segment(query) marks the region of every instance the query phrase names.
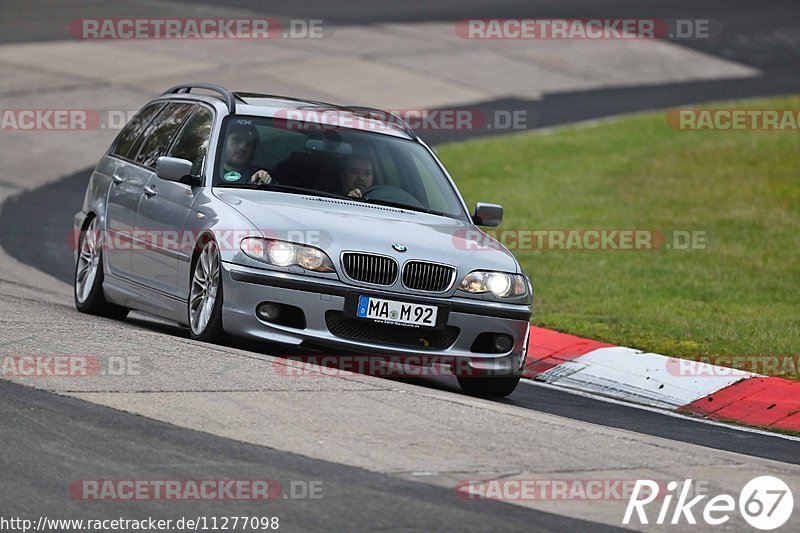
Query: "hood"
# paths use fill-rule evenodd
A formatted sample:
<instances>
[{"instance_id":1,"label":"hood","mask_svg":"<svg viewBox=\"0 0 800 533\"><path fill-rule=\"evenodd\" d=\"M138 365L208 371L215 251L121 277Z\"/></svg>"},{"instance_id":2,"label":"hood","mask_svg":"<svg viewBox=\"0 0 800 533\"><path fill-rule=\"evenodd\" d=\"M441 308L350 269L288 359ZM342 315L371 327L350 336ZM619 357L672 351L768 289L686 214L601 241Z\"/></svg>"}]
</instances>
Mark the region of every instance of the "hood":
<instances>
[{"instance_id":1,"label":"hood","mask_svg":"<svg viewBox=\"0 0 800 533\"><path fill-rule=\"evenodd\" d=\"M516 261L511 253L472 224L447 217L349 200L275 192L242 189L229 191L216 190L214 195L243 215L266 237L315 246L325 251L337 265L342 251L362 251L395 257L400 264L409 259L424 260L457 266L460 276L477 269L511 272L520 272ZM401 253L393 248L394 243L406 248Z\"/></svg>"}]
</instances>

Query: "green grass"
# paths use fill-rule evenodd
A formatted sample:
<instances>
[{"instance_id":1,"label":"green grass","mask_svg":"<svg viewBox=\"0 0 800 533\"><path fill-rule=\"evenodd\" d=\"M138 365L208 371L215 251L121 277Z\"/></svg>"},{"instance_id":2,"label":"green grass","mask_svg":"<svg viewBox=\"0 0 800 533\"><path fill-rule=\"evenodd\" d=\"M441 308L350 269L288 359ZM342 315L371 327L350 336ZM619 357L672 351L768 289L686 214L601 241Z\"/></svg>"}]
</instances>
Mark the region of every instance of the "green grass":
<instances>
[{"instance_id":1,"label":"green grass","mask_svg":"<svg viewBox=\"0 0 800 533\"><path fill-rule=\"evenodd\" d=\"M666 112L655 112L594 124L445 145L437 150L470 205L479 200L505 205L504 229L641 229L706 231L708 246L703 250L596 251L554 250L513 250L535 285L534 324L626 346L681 357L728 355L800 355L800 131L678 131L667 127ZM800 96L707 106L800 110Z\"/></svg>"}]
</instances>

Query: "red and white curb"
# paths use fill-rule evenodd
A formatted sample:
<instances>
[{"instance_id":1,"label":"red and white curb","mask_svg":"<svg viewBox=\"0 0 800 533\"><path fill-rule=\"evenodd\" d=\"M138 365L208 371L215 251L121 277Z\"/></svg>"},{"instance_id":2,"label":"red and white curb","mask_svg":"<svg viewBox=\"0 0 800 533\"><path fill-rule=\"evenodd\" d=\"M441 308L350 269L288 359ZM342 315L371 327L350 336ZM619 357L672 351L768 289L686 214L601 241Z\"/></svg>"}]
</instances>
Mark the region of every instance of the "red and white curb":
<instances>
[{"instance_id":1,"label":"red and white curb","mask_svg":"<svg viewBox=\"0 0 800 533\"><path fill-rule=\"evenodd\" d=\"M702 416L713 420L730 421L763 428L800 431L800 383L776 377L768 377L735 369L679 359L608 344L538 327L532 325L524 377L569 389L590 393L623 401Z\"/></svg>"}]
</instances>

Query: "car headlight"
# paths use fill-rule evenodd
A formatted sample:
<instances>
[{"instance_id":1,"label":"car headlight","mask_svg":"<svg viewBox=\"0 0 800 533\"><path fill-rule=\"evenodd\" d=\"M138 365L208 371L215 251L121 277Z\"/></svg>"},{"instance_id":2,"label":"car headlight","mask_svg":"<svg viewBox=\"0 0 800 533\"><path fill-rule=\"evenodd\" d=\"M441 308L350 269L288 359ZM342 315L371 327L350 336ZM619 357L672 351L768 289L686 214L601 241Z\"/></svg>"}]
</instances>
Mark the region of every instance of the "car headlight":
<instances>
[{"instance_id":1,"label":"car headlight","mask_svg":"<svg viewBox=\"0 0 800 533\"><path fill-rule=\"evenodd\" d=\"M482 271L473 271L464 278L459 286L459 290L471 293L484 293L489 292L497 297L502 298L522 296L527 293L527 283L523 275L496 272Z\"/></svg>"},{"instance_id":2,"label":"car headlight","mask_svg":"<svg viewBox=\"0 0 800 533\"><path fill-rule=\"evenodd\" d=\"M257 260L280 267L299 266L307 270L322 272L331 272L335 270L332 261L322 250L313 247L282 241L252 237L248 237L241 240L240 248L245 255Z\"/></svg>"}]
</instances>

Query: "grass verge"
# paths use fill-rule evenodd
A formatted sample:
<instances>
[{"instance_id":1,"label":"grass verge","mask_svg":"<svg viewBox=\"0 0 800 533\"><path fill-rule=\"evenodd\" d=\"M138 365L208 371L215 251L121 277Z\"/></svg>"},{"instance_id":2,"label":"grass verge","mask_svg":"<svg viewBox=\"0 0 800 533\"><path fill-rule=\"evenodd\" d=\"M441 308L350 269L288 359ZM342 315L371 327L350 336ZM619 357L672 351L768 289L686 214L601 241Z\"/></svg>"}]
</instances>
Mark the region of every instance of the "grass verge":
<instances>
[{"instance_id":1,"label":"grass verge","mask_svg":"<svg viewBox=\"0 0 800 533\"><path fill-rule=\"evenodd\" d=\"M523 245L510 246L535 284L534 324L613 343L678 357L754 356L763 360L797 361L800 355L800 131L686 131L669 128L664 111L596 123L440 146L438 152L470 205L480 200L504 204L506 215L501 230L652 230L665 236L664 246L656 250L588 250L532 249ZM707 108L800 109L800 95L760 100L711 105ZM675 249L683 230L705 238L705 246L693 249ZM746 368L754 371L797 378L797 368Z\"/></svg>"}]
</instances>

